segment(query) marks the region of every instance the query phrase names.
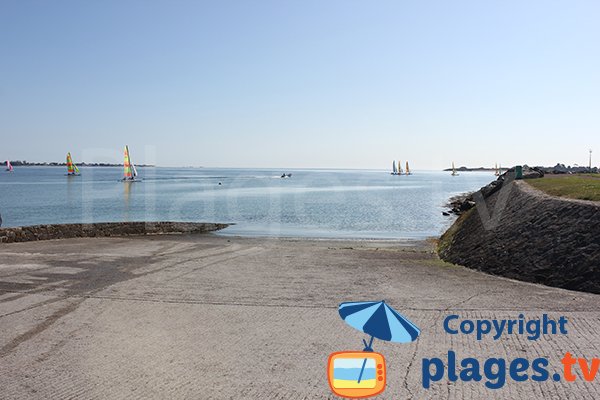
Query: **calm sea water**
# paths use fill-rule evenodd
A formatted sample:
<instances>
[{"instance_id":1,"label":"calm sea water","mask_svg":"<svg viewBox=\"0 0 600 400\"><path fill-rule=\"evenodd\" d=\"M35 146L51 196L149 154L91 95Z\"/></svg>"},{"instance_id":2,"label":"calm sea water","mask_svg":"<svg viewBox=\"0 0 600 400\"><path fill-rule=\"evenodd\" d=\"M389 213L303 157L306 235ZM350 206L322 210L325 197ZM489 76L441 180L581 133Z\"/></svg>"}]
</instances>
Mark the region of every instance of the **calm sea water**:
<instances>
[{"instance_id":1,"label":"calm sea water","mask_svg":"<svg viewBox=\"0 0 600 400\"><path fill-rule=\"evenodd\" d=\"M332 170L286 170L294 176L281 180L282 170L242 169L138 168L143 181L129 184L119 182L122 172L121 168L81 168L81 177L66 177L64 167L16 167L14 173L0 172L0 210L5 226L41 224L116 221L202 221L236 223L221 234L282 236L293 237L415 239L440 235L453 220L441 214L447 199L453 195L477 189L494 179L492 172L470 172L452 178L448 172L415 171L412 176L392 176L386 171Z\"/></svg>"}]
</instances>

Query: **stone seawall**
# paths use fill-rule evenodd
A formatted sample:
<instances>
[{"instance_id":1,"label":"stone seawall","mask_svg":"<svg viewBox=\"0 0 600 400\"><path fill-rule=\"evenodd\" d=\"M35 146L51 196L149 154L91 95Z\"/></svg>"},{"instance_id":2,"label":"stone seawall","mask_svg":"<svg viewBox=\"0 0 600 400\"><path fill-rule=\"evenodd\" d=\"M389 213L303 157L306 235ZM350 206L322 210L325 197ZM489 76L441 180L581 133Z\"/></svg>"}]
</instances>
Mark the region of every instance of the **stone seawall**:
<instances>
[{"instance_id":1,"label":"stone seawall","mask_svg":"<svg viewBox=\"0 0 600 400\"><path fill-rule=\"evenodd\" d=\"M0 243L8 243L55 239L85 237L103 237L118 236L141 235L150 235L184 233L186 234L197 233L202 233L219 230L228 226L227 224L207 223L169 222L110 222L109 223L69 224L37 225L31 226L4 228L0 228Z\"/></svg>"},{"instance_id":2,"label":"stone seawall","mask_svg":"<svg viewBox=\"0 0 600 400\"><path fill-rule=\"evenodd\" d=\"M533 188L523 181L512 181L504 184L502 189L485 198L480 196L476 206L458 218L453 226L440 238L439 255L444 260L496 275L568 289L600 293L600 203L556 198Z\"/></svg>"}]
</instances>

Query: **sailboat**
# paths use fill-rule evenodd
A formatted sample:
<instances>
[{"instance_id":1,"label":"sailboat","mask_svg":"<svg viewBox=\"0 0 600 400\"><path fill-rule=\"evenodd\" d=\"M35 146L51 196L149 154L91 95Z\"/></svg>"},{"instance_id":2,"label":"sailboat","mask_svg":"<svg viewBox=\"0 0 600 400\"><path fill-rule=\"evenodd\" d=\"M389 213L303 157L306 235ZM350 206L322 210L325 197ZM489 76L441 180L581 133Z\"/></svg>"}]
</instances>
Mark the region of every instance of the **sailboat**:
<instances>
[{"instance_id":1,"label":"sailboat","mask_svg":"<svg viewBox=\"0 0 600 400\"><path fill-rule=\"evenodd\" d=\"M453 176L457 176L459 175L457 171L456 170L454 162L452 162L452 171L451 175Z\"/></svg>"},{"instance_id":2,"label":"sailboat","mask_svg":"<svg viewBox=\"0 0 600 400\"><path fill-rule=\"evenodd\" d=\"M397 175L402 175L404 172L402 168L401 167L401 162L402 161L398 160L398 170Z\"/></svg>"},{"instance_id":3,"label":"sailboat","mask_svg":"<svg viewBox=\"0 0 600 400\"><path fill-rule=\"evenodd\" d=\"M393 160L392 169L391 175L397 175L398 170L397 172L396 162L397 161Z\"/></svg>"},{"instance_id":4,"label":"sailboat","mask_svg":"<svg viewBox=\"0 0 600 400\"><path fill-rule=\"evenodd\" d=\"M9 160L6 160L6 171L9 172L13 172L13 167Z\"/></svg>"},{"instance_id":5,"label":"sailboat","mask_svg":"<svg viewBox=\"0 0 600 400\"><path fill-rule=\"evenodd\" d=\"M495 176L499 176L500 174L499 167L498 169L498 164L496 163L494 168L495 172Z\"/></svg>"},{"instance_id":6,"label":"sailboat","mask_svg":"<svg viewBox=\"0 0 600 400\"><path fill-rule=\"evenodd\" d=\"M79 176L80 174L78 167L74 164L70 152L68 152L66 158L66 162L68 171L67 176Z\"/></svg>"},{"instance_id":7,"label":"sailboat","mask_svg":"<svg viewBox=\"0 0 600 400\"><path fill-rule=\"evenodd\" d=\"M405 174L407 175L411 175L411 174L408 161L406 161L406 167Z\"/></svg>"},{"instance_id":8,"label":"sailboat","mask_svg":"<svg viewBox=\"0 0 600 400\"><path fill-rule=\"evenodd\" d=\"M124 151L124 177L123 177L122 181L129 182L134 182L138 180L136 178L138 174L134 164L131 161L128 147L126 144Z\"/></svg>"}]
</instances>

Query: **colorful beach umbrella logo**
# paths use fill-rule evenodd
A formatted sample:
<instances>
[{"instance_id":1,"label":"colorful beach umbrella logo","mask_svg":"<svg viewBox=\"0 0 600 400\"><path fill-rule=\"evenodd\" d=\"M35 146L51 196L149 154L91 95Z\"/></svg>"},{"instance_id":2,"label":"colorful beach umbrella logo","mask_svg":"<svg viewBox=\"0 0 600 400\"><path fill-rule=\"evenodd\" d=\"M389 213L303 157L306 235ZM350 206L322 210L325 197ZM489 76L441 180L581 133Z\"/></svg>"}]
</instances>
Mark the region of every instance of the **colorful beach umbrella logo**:
<instances>
[{"instance_id":1,"label":"colorful beach umbrella logo","mask_svg":"<svg viewBox=\"0 0 600 400\"><path fill-rule=\"evenodd\" d=\"M330 387L333 393L340 396L350 398L364 398L374 396L385 390L386 376L385 357L381 354L373 351L373 343L375 338L385 341L400 343L410 343L418 338L420 330L415 324L399 313L383 301L370 301L366 302L346 302L339 305L339 314L344 321L354 328L370 336L368 340L363 339L364 348L362 352L358 351L346 351L333 353L329 356L328 367L328 379Z\"/></svg>"}]
</instances>

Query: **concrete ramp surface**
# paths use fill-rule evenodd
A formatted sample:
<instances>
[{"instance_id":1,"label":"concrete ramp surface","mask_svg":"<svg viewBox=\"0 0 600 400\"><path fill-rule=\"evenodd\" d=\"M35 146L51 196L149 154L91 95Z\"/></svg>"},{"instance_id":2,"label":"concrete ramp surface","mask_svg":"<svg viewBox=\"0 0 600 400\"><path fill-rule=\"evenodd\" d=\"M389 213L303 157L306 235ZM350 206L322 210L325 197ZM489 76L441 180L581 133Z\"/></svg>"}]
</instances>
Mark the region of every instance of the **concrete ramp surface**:
<instances>
[{"instance_id":1,"label":"concrete ramp surface","mask_svg":"<svg viewBox=\"0 0 600 400\"><path fill-rule=\"evenodd\" d=\"M577 382L511 382L496 390L487 389L482 382L450 382L445 378L424 389L422 383L422 358L445 357L450 349L462 357L549 358L551 372L559 368L564 352L591 359L600 355L600 296L498 278L441 262L433 253L433 245L423 242L337 241L232 238L210 235L113 238L84 238L0 245L0 397L14 399L74 398L79 399L333 399L327 381L326 366L329 353L345 350L362 350L362 334L343 323L336 309L342 301L385 300L421 328L421 335L415 343L399 345L375 340L374 350L385 355L387 362L387 389L377 398L464 399L600 398L597 382L584 382L579 374ZM441 324L449 314L458 314L461 319L515 319L521 312L530 318L567 316L570 335L548 335L532 343L520 334L478 341L471 335L448 335Z\"/></svg>"}]
</instances>

